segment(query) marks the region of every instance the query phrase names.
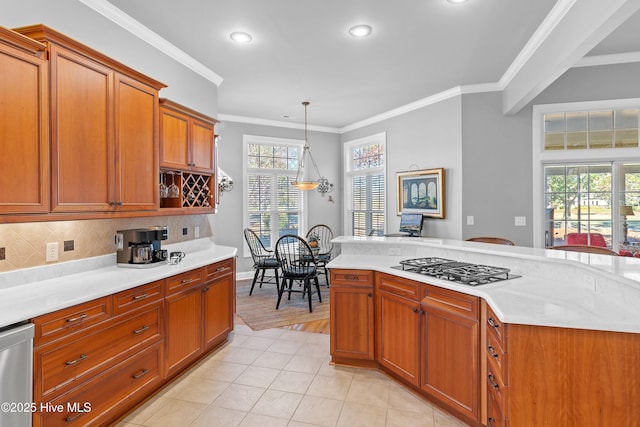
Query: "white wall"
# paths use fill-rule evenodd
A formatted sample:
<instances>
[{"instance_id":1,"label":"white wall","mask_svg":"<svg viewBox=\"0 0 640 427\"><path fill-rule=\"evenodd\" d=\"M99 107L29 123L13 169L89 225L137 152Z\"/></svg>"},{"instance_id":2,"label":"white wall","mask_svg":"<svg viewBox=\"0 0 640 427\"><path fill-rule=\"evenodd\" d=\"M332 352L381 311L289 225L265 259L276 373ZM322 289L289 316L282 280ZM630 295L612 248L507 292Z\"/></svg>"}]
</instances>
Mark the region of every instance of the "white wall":
<instances>
[{"instance_id":1,"label":"white wall","mask_svg":"<svg viewBox=\"0 0 640 427\"><path fill-rule=\"evenodd\" d=\"M387 142L386 179L387 191L386 206L387 216L387 233L398 232L400 218L396 215L397 185L396 172L411 170L414 166L420 169L445 168L445 201L446 219L425 218L423 235L427 236L457 239L462 237L461 223L463 175L462 171L461 98L457 97L415 111L340 135L342 143L383 132L386 132Z\"/></svg>"}]
</instances>

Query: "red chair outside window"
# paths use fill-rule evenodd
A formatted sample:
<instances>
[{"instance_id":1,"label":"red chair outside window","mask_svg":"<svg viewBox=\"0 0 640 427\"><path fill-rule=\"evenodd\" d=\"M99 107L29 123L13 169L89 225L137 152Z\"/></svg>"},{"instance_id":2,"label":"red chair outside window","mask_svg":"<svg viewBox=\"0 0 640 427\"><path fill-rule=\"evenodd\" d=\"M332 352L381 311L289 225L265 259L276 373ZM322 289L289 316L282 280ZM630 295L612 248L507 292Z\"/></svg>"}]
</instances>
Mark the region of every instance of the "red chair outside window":
<instances>
[{"instance_id":1,"label":"red chair outside window","mask_svg":"<svg viewBox=\"0 0 640 427\"><path fill-rule=\"evenodd\" d=\"M568 233L566 243L568 245L586 245L603 247L607 247L605 239L603 235L599 233Z\"/></svg>"}]
</instances>

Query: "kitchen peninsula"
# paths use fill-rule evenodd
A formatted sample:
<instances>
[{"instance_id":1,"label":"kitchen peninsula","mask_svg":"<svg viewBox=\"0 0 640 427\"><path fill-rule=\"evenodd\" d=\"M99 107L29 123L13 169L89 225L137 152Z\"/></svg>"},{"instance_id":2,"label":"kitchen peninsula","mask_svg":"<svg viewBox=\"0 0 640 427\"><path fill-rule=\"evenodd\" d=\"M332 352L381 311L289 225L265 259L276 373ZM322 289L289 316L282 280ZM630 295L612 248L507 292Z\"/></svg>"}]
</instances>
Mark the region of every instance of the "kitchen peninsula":
<instances>
[{"instance_id":1,"label":"kitchen peninsula","mask_svg":"<svg viewBox=\"0 0 640 427\"><path fill-rule=\"evenodd\" d=\"M640 425L640 312L640 261L631 258L429 238L339 237L333 241L340 245L340 255L331 262L331 350L333 363L380 368L473 425L502 426L565 426ZM441 259L509 270L509 279L473 286L403 270L400 263L418 259Z\"/></svg>"}]
</instances>

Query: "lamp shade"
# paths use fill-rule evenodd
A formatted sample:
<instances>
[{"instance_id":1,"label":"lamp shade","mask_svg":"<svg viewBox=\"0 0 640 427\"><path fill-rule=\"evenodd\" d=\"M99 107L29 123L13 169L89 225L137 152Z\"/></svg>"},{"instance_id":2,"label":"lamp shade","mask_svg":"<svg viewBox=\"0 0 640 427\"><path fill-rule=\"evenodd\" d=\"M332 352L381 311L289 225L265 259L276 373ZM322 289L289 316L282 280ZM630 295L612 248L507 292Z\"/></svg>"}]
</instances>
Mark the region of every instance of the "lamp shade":
<instances>
[{"instance_id":1,"label":"lamp shade","mask_svg":"<svg viewBox=\"0 0 640 427\"><path fill-rule=\"evenodd\" d=\"M624 205L620 206L620 215L625 216L629 216L634 215L634 210L633 212L632 206L627 205Z\"/></svg>"}]
</instances>

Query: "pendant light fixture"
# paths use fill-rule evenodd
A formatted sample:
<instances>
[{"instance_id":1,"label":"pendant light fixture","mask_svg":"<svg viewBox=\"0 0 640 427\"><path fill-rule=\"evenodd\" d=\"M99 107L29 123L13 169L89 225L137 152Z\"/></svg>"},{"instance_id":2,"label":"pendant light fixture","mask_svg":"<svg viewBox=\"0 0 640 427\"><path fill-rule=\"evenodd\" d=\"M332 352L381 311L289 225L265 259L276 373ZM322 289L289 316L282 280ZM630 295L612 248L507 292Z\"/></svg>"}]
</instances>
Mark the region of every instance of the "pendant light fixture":
<instances>
[{"instance_id":1,"label":"pendant light fixture","mask_svg":"<svg viewBox=\"0 0 640 427\"><path fill-rule=\"evenodd\" d=\"M307 108L309 104L308 100L301 103L304 107L304 144L302 156L298 164L298 168L296 177L292 184L297 188L301 190L312 190L318 188L321 179L322 179L315 161L312 156L308 146L307 129ZM315 181L309 179L310 169L309 161L310 160L317 177Z\"/></svg>"}]
</instances>

